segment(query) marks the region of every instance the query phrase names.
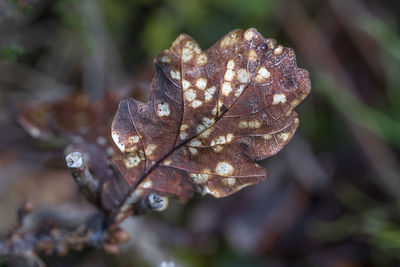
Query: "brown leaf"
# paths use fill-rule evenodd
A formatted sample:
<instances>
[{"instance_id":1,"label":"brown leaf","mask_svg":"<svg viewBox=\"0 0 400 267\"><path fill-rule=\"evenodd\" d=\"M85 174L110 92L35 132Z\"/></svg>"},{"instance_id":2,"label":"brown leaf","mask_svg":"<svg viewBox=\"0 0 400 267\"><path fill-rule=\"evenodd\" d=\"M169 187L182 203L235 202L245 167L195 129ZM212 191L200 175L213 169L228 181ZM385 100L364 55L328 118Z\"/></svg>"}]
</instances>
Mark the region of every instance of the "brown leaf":
<instances>
[{"instance_id":1,"label":"brown leaf","mask_svg":"<svg viewBox=\"0 0 400 267\"><path fill-rule=\"evenodd\" d=\"M267 171L254 162L276 154L291 139L299 123L298 115L292 110L309 94L311 87L308 72L297 67L294 50L276 44L276 40L263 38L256 30L251 28L245 31L237 30L230 32L208 50L203 52L198 44L188 35L182 34L175 40L170 48L159 55L155 62L156 72L152 83L150 99L147 104L131 99L123 100L120 104L112 125L112 137L121 152L113 156L113 164L119 171L130 186L122 210L142 192L155 191L163 195L171 195L186 200L196 191L203 194L209 193L216 197L223 197L233 193L244 187L257 183L267 178Z\"/></svg>"}]
</instances>

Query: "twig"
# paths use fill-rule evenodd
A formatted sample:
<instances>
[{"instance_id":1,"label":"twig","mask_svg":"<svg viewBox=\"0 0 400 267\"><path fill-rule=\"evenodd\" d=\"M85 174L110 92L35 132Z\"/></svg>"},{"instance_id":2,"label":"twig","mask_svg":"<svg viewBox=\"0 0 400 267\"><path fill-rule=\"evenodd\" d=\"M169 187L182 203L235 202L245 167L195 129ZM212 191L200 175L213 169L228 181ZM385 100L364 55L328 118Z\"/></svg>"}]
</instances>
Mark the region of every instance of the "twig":
<instances>
[{"instance_id":1,"label":"twig","mask_svg":"<svg viewBox=\"0 0 400 267\"><path fill-rule=\"evenodd\" d=\"M69 168L74 179L85 196L90 202L94 203L96 202L99 190L99 181L93 177L87 165L84 160L83 154L79 152L72 152L67 155L65 159L68 167Z\"/></svg>"}]
</instances>

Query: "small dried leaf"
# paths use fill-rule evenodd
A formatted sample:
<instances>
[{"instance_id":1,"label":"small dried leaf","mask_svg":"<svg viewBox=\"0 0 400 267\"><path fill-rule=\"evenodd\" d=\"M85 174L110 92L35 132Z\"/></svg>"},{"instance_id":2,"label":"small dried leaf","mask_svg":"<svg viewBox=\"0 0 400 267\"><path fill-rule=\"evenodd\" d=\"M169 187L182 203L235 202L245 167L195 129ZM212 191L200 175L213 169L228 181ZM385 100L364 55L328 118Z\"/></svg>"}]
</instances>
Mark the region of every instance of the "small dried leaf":
<instances>
[{"instance_id":1,"label":"small dried leaf","mask_svg":"<svg viewBox=\"0 0 400 267\"><path fill-rule=\"evenodd\" d=\"M113 155L113 164L131 187L121 208L123 210L143 192L156 191L163 195L172 195L181 199L187 199L196 191L203 194L208 193L216 197L224 197L267 178L267 171L254 162L274 155L286 145L292 137L299 123L298 115L293 110L310 92L311 84L307 70L297 68L294 50L276 44L276 40L263 38L254 28L245 31L237 30L230 32L208 50L203 52L197 42L187 35L182 34L175 40L170 48L159 55L155 62L156 72L152 83L150 99L147 104L131 99L124 100L120 103L112 125L112 137L120 152Z\"/></svg>"}]
</instances>

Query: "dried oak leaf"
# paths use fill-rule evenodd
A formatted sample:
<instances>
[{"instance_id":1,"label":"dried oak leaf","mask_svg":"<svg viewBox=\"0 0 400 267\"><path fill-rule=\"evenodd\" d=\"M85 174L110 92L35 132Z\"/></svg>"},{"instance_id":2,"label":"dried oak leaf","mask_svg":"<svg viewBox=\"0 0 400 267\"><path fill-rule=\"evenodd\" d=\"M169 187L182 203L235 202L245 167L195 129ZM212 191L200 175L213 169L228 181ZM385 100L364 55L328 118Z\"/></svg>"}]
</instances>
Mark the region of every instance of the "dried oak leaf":
<instances>
[{"instance_id":1,"label":"dried oak leaf","mask_svg":"<svg viewBox=\"0 0 400 267\"><path fill-rule=\"evenodd\" d=\"M293 109L310 93L311 85L308 72L297 67L294 50L276 44L276 40L265 38L256 30L252 28L247 30L233 30L206 51L202 51L197 42L187 35L182 34L175 40L170 48L159 55L155 61L156 72L151 87L150 101L146 104L132 99L123 100L120 104L112 125L112 137L121 152L113 156L113 164L130 186L124 202L129 202L128 195L134 193L138 189L142 192L155 191L163 195L172 195L181 199L187 199L195 192L221 197L229 195L245 187L259 182L267 178L267 171L254 162L275 154L285 146L293 135L299 123L297 115Z\"/></svg>"}]
</instances>

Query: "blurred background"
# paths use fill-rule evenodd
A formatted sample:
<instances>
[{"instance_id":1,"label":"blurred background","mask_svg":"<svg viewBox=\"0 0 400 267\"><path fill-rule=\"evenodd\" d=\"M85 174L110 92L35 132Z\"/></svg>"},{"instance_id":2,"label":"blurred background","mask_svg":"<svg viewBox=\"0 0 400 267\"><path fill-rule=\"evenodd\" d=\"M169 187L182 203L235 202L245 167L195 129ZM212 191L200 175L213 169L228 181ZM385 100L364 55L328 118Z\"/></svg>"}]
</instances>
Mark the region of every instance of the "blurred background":
<instances>
[{"instance_id":1,"label":"blurred background","mask_svg":"<svg viewBox=\"0 0 400 267\"><path fill-rule=\"evenodd\" d=\"M190 34L206 49L232 29L256 27L263 36L277 39L278 43L296 50L298 65L310 72L313 90L309 96L297 109L302 123L293 140L277 155L260 163L269 169L270 177L268 181L223 199L197 196L185 206L171 199L169 209L159 214L153 213L125 221L124 228L131 233L131 242L122 246L119 255L107 255L103 251L91 249L70 253L62 257L43 257L48 266L155 266L164 261L172 261L181 266L400 266L400 41L400 2L393 0L331 0L327 1L309 0L248 0L97 0L89 1L67 0L0 0L0 233L3 238L15 222L17 208L26 200L31 200L37 208L31 216L31 223L49 215L58 223L67 227L75 227L96 211L81 196L62 158L62 143L47 138L32 130L28 134L17 122L17 106L33 105L35 112L46 116L60 106L69 107L79 102L83 107L74 126L79 125L82 133L92 118L85 111L87 106L106 105L111 113L95 113L107 129L120 96L131 95L145 102L153 73L153 58L162 51L182 32ZM110 93L116 93L117 97L104 102ZM7 266L6 262L0 259L0 266ZM65 116L64 121L76 120Z\"/></svg>"}]
</instances>

